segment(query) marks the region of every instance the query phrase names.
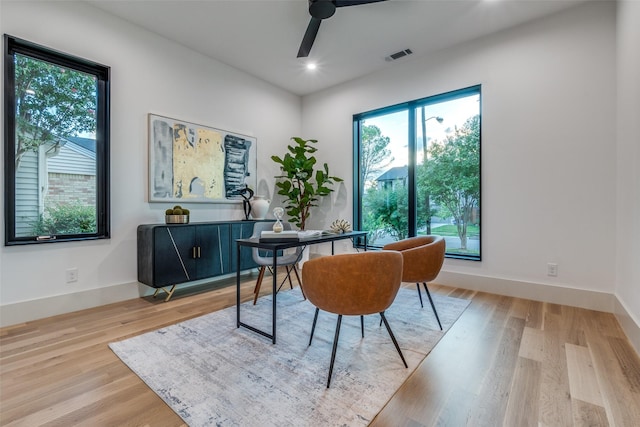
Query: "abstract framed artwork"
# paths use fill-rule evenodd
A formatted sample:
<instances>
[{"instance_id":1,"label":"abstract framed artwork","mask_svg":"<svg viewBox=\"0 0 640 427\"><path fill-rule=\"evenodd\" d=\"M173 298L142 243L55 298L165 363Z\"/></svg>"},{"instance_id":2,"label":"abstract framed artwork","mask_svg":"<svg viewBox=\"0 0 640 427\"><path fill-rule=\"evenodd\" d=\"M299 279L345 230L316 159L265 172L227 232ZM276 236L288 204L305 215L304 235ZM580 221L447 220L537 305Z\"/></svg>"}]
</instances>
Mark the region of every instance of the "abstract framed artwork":
<instances>
[{"instance_id":1,"label":"abstract framed artwork","mask_svg":"<svg viewBox=\"0 0 640 427\"><path fill-rule=\"evenodd\" d=\"M256 138L206 126L152 114L148 114L149 161L149 202L169 202L220 203L242 200L241 191L247 187L256 188Z\"/></svg>"}]
</instances>

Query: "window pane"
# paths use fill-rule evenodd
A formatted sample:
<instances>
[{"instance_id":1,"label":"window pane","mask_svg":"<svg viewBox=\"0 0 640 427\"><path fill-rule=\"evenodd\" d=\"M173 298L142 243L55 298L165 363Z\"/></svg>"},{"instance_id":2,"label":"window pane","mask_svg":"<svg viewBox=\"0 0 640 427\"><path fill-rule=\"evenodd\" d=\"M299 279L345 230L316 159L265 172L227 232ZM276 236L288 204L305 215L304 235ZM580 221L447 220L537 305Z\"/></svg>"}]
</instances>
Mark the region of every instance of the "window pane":
<instances>
[{"instance_id":1,"label":"window pane","mask_svg":"<svg viewBox=\"0 0 640 427\"><path fill-rule=\"evenodd\" d=\"M32 43L5 35L5 106L5 147L5 168L5 245L103 238L109 237L109 68L92 62L66 55Z\"/></svg>"},{"instance_id":2,"label":"window pane","mask_svg":"<svg viewBox=\"0 0 640 427\"><path fill-rule=\"evenodd\" d=\"M33 236L96 233L96 147L95 140L97 100L97 80L94 76L16 53L15 58L16 85L16 138L15 153L16 175L16 202L15 207L16 237Z\"/></svg>"},{"instance_id":3,"label":"window pane","mask_svg":"<svg viewBox=\"0 0 640 427\"><path fill-rule=\"evenodd\" d=\"M362 222L363 230L369 231L368 243L374 246L382 246L386 243L408 237L408 115L407 110L397 112L383 115L361 121L361 181L363 185L362 210Z\"/></svg>"},{"instance_id":4,"label":"window pane","mask_svg":"<svg viewBox=\"0 0 640 427\"><path fill-rule=\"evenodd\" d=\"M479 255L479 226L480 170L479 93L467 96L424 105L416 109L416 127L417 143L416 158L417 190L416 194L417 214L417 234L432 234L444 236L447 244L447 254Z\"/></svg>"},{"instance_id":5,"label":"window pane","mask_svg":"<svg viewBox=\"0 0 640 427\"><path fill-rule=\"evenodd\" d=\"M355 190L357 194L354 210L354 223L359 229L369 231L368 242L372 247L380 247L387 243L420 235L432 234L443 236L447 243L447 257L480 260L480 119L481 87L476 86L354 115L356 167L354 171Z\"/></svg>"}]
</instances>

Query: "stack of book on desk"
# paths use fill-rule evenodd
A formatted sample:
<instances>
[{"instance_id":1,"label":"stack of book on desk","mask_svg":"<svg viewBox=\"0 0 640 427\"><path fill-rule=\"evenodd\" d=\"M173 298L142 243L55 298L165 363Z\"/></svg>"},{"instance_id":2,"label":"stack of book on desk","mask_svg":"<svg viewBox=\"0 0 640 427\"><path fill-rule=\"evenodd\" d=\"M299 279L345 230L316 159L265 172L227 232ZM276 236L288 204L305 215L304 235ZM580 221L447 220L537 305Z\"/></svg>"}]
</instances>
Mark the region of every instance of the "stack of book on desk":
<instances>
[{"instance_id":1,"label":"stack of book on desk","mask_svg":"<svg viewBox=\"0 0 640 427\"><path fill-rule=\"evenodd\" d=\"M289 230L285 231L278 232L268 231L261 231L260 242L263 243L279 243L297 241L299 240L298 233L297 231L292 231Z\"/></svg>"}]
</instances>

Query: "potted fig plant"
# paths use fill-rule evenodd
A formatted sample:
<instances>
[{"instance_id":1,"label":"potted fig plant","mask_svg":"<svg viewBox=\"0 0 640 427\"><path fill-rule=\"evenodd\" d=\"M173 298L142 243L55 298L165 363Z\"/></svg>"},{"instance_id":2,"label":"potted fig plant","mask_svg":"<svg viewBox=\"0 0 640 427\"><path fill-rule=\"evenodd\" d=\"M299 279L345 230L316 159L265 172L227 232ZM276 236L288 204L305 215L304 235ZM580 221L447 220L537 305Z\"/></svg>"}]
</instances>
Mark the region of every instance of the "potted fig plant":
<instances>
[{"instance_id":1,"label":"potted fig plant","mask_svg":"<svg viewBox=\"0 0 640 427\"><path fill-rule=\"evenodd\" d=\"M333 190L332 185L336 182L342 182L343 179L330 175L328 166L325 162L322 168L316 169L317 160L313 155L318 149L311 144L316 144L317 140L312 139L306 140L299 137L291 137L295 144L288 146L288 151L283 158L276 156L271 156L272 160L280 165L282 174L275 176L278 194L285 197L285 210L290 219L300 230L304 230L311 213L311 208L318 205L320 198L329 195Z\"/></svg>"}]
</instances>

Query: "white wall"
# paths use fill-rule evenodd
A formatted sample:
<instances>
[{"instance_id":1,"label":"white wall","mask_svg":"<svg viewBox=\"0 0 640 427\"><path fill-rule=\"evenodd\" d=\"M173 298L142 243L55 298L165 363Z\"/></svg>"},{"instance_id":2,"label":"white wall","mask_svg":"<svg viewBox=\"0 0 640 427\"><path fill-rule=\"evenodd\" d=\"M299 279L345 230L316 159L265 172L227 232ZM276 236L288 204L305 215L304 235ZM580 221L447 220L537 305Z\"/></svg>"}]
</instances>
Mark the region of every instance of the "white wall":
<instances>
[{"instance_id":1,"label":"white wall","mask_svg":"<svg viewBox=\"0 0 640 427\"><path fill-rule=\"evenodd\" d=\"M353 114L478 84L482 84L482 262L447 259L439 280L465 286L489 286L491 291L551 300L547 288L563 294L560 303L575 303L576 289L588 300L579 304L612 311L616 274L616 15L615 3L590 2L558 14L423 58L406 58L390 64L384 71L303 98L303 132L322 141L321 150L330 156L334 173L348 178L347 188L352 189L351 118ZM546 276L547 262L558 263L558 277ZM353 202L349 191L348 207ZM637 191L637 181L630 185ZM418 53L419 47L409 46Z\"/></svg>"},{"instance_id":2,"label":"white wall","mask_svg":"<svg viewBox=\"0 0 640 427\"><path fill-rule=\"evenodd\" d=\"M617 110L618 114L617 197L616 209L618 226L616 247L617 261L617 280L615 293L621 306L615 310L621 323L629 331L633 331L633 323L640 326L640 120L640 39L640 1L620 1L618 5L617 23L618 67L617 77L618 87L618 97ZM633 341L637 349L640 349L640 333L628 334Z\"/></svg>"},{"instance_id":3,"label":"white wall","mask_svg":"<svg viewBox=\"0 0 640 427\"><path fill-rule=\"evenodd\" d=\"M300 98L216 61L210 59L127 23L82 2L15 2L2 0L1 5L0 31L70 54L93 60L111 67L111 188L112 238L108 240L5 247L0 248L0 305L2 309L2 325L126 298L138 296L136 256L136 228L139 224L163 222L166 204L147 204L147 113L155 113L257 137L258 148L258 178L271 182L277 169L268 156L275 150L284 150L291 136L299 134L301 127L301 102ZM191 221L242 219L244 215L240 204L214 205L192 204ZM65 283L65 270L72 267L80 269L78 283Z\"/></svg>"}]
</instances>

